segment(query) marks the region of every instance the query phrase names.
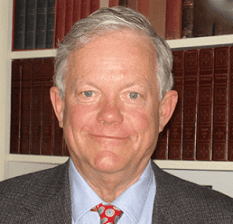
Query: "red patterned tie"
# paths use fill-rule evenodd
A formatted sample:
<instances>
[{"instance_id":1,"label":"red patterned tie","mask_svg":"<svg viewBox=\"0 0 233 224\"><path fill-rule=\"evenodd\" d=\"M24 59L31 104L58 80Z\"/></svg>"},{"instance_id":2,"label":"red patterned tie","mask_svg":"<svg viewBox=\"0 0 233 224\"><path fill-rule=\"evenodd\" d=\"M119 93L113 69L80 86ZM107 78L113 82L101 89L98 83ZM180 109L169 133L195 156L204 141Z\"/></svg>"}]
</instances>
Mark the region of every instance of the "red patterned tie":
<instances>
[{"instance_id":1,"label":"red patterned tie","mask_svg":"<svg viewBox=\"0 0 233 224\"><path fill-rule=\"evenodd\" d=\"M98 204L98 205L91 209L91 211L95 211L99 213L100 217L101 224L116 224L122 215L123 213L122 211L113 205L103 205L102 203Z\"/></svg>"}]
</instances>

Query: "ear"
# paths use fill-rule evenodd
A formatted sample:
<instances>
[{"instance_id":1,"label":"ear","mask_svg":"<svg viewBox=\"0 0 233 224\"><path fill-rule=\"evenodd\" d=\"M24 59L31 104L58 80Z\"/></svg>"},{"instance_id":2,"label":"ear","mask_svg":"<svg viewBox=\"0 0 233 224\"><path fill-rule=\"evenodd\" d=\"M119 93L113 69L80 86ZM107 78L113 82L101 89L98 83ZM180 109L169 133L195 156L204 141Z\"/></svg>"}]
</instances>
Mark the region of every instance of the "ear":
<instances>
[{"instance_id":1,"label":"ear","mask_svg":"<svg viewBox=\"0 0 233 224\"><path fill-rule=\"evenodd\" d=\"M168 91L164 96L161 102L160 101L159 112L159 132L162 132L163 129L170 119L175 109L178 99L178 95L176 91L172 90L170 91Z\"/></svg>"},{"instance_id":2,"label":"ear","mask_svg":"<svg viewBox=\"0 0 233 224\"><path fill-rule=\"evenodd\" d=\"M50 93L50 97L53 108L57 118L59 122L59 125L62 129L63 125L63 121L64 107L64 102L61 98L59 94L59 89L57 87L53 86L52 88L51 86Z\"/></svg>"}]
</instances>

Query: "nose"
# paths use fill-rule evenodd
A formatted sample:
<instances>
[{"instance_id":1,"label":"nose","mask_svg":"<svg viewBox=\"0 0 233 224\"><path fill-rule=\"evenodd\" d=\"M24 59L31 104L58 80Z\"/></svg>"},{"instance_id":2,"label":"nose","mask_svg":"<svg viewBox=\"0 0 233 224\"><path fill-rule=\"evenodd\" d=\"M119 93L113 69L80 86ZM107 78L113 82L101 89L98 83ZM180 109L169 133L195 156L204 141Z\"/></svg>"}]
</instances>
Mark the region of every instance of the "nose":
<instances>
[{"instance_id":1,"label":"nose","mask_svg":"<svg viewBox=\"0 0 233 224\"><path fill-rule=\"evenodd\" d=\"M97 116L97 121L102 123L110 125L115 124L121 124L123 121L124 120L120 110L119 106L115 105L117 104L112 102L110 103L104 103L104 104L99 112Z\"/></svg>"}]
</instances>

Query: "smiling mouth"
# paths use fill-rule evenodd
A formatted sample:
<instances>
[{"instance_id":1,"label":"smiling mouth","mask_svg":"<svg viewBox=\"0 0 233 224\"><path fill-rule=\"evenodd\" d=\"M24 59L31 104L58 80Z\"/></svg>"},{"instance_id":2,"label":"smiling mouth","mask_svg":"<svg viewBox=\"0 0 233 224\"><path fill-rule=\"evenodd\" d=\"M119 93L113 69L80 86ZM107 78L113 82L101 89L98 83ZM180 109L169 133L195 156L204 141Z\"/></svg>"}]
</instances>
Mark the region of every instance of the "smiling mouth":
<instances>
[{"instance_id":1,"label":"smiling mouth","mask_svg":"<svg viewBox=\"0 0 233 224\"><path fill-rule=\"evenodd\" d=\"M126 137L122 137L112 136L98 135L91 135L98 138L114 139L117 140L124 140L128 138Z\"/></svg>"}]
</instances>

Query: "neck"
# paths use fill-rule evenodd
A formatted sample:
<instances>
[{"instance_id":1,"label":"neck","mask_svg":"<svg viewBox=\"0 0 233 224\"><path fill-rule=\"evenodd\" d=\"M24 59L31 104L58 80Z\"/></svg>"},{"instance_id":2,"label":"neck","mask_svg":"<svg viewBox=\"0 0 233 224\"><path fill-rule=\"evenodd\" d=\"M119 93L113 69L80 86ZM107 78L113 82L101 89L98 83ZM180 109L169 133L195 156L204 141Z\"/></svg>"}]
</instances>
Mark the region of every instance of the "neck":
<instances>
[{"instance_id":1,"label":"neck","mask_svg":"<svg viewBox=\"0 0 233 224\"><path fill-rule=\"evenodd\" d=\"M129 168L122 171L115 172L109 173L111 172L96 171L89 167L80 167L76 164L74 163L76 168L85 180L95 192L104 202L111 203L117 198L126 190L138 180L144 171L148 163L146 163L143 167L143 165L135 167L135 166Z\"/></svg>"}]
</instances>

